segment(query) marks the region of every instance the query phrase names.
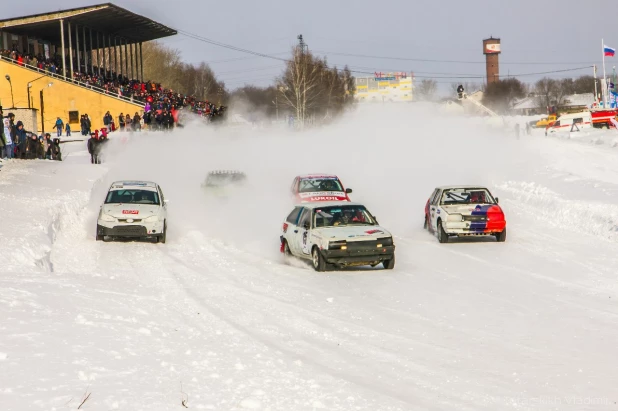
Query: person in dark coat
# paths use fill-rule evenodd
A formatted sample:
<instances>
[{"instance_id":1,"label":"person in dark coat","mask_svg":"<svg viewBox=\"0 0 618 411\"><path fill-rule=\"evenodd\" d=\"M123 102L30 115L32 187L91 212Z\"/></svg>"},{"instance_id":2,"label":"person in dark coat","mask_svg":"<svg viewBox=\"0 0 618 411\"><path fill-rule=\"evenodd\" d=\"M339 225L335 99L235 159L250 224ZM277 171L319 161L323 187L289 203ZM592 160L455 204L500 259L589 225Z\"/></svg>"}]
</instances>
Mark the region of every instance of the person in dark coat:
<instances>
[{"instance_id":1,"label":"person in dark coat","mask_svg":"<svg viewBox=\"0 0 618 411\"><path fill-rule=\"evenodd\" d=\"M91 156L91 164L95 164L94 148L97 143L96 137L95 133L91 133L91 137L90 138L87 142L87 146L88 152Z\"/></svg>"},{"instance_id":2,"label":"person in dark coat","mask_svg":"<svg viewBox=\"0 0 618 411\"><path fill-rule=\"evenodd\" d=\"M26 150L26 159L37 159L38 154L39 150L40 144L38 137L33 133L27 133Z\"/></svg>"},{"instance_id":3,"label":"person in dark coat","mask_svg":"<svg viewBox=\"0 0 618 411\"><path fill-rule=\"evenodd\" d=\"M104 115L103 122L108 131L112 131L111 129L111 125L113 121L113 118L109 111Z\"/></svg>"},{"instance_id":4,"label":"person in dark coat","mask_svg":"<svg viewBox=\"0 0 618 411\"><path fill-rule=\"evenodd\" d=\"M93 146L93 155L94 163L97 164L101 164L101 153L103 146L103 145L99 136L95 136L95 140Z\"/></svg>"},{"instance_id":5,"label":"person in dark coat","mask_svg":"<svg viewBox=\"0 0 618 411\"><path fill-rule=\"evenodd\" d=\"M141 129L141 118L138 112L136 112L133 118L133 129L136 131L140 131Z\"/></svg>"},{"instance_id":6,"label":"person in dark coat","mask_svg":"<svg viewBox=\"0 0 618 411\"><path fill-rule=\"evenodd\" d=\"M122 112L121 114L120 112L119 119L119 125L120 131L124 131L125 125L125 117Z\"/></svg>"},{"instance_id":7,"label":"person in dark coat","mask_svg":"<svg viewBox=\"0 0 618 411\"><path fill-rule=\"evenodd\" d=\"M16 158L26 159L27 139L26 131L22 121L18 121L15 127L15 137L14 141L16 141L17 153Z\"/></svg>"}]
</instances>

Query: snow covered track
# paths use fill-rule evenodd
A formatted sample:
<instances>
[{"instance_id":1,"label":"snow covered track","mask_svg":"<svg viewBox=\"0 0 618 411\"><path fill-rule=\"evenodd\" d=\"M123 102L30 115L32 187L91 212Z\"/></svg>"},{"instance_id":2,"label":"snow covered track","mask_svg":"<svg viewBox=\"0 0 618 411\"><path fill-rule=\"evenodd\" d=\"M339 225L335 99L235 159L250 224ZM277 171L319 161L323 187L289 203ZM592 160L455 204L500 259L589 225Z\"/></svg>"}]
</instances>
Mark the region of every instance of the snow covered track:
<instances>
[{"instance_id":1,"label":"snow covered track","mask_svg":"<svg viewBox=\"0 0 618 411\"><path fill-rule=\"evenodd\" d=\"M63 163L17 162L4 166L0 174L0 201L12 212L25 209L18 221L0 225L0 236L15 244L0 271L0 408L10 410L76 409L87 393L92 393L81 409L182 410L181 400L188 398L188 409L237 410L608 410L615 406L618 375L614 353L618 343L615 268L618 264L618 245L611 229L618 197L616 154L610 146L592 147L537 135L518 140L457 121L434 130L421 108L404 113L375 107L326 130L299 135L262 134L230 135L189 128L171 135L134 137L126 144L114 143L117 154L100 167L89 165L80 148ZM363 202L397 238L396 270L349 270L317 274L305 264L285 263L278 252L278 229L290 206L287 190L294 175L305 172L334 172L354 189L353 200ZM505 208L510 233L506 243L474 239L442 245L422 228L423 205L434 186L461 183L487 184ZM111 180L128 178L155 180L170 201L168 243L163 245L144 242L103 243L94 241L95 215ZM200 192L199 185L211 169L238 169L247 173L250 188L233 198L212 200ZM174 138L185 150L169 150Z\"/></svg>"}]
</instances>

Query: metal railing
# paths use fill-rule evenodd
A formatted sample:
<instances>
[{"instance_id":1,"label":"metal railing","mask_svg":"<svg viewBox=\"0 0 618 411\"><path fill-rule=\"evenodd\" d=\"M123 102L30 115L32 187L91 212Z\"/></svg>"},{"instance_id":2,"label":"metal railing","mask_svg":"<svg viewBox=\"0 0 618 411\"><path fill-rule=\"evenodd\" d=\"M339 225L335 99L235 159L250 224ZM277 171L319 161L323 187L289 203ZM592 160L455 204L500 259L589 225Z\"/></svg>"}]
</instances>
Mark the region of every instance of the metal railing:
<instances>
[{"instance_id":1,"label":"metal railing","mask_svg":"<svg viewBox=\"0 0 618 411\"><path fill-rule=\"evenodd\" d=\"M15 65L43 74L52 78L76 85L107 96L119 100L133 104L143 106L145 101L134 99L133 96L129 97L123 96L113 93L111 93L106 89L73 79L60 74L51 72L25 63L19 63L18 61L6 56L0 54L0 60L4 60Z\"/></svg>"}]
</instances>

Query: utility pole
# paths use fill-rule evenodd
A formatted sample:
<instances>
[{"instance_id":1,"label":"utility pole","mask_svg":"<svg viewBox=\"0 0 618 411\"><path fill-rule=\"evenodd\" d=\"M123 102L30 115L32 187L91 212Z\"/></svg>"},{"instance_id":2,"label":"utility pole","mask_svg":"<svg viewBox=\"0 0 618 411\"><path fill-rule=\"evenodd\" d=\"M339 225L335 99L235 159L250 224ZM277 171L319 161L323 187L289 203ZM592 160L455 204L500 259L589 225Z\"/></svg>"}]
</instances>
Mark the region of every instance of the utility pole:
<instances>
[{"instance_id":1,"label":"utility pole","mask_svg":"<svg viewBox=\"0 0 618 411\"><path fill-rule=\"evenodd\" d=\"M308 45L304 42L303 35L301 34L297 36L298 41L299 39L299 43L298 47L300 50L301 54L305 54L308 50Z\"/></svg>"}]
</instances>

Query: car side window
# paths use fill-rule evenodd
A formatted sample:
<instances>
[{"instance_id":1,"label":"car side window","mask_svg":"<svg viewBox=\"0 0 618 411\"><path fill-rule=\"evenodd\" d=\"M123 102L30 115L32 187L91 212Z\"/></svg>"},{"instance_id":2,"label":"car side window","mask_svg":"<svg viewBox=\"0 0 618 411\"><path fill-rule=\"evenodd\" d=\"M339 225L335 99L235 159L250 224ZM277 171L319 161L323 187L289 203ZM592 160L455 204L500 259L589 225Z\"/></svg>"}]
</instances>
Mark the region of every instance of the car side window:
<instances>
[{"instance_id":1,"label":"car side window","mask_svg":"<svg viewBox=\"0 0 618 411\"><path fill-rule=\"evenodd\" d=\"M165 201L165 196L164 198L163 192L160 186L157 186L158 189L160 194L161 200L161 204L163 205Z\"/></svg>"},{"instance_id":2,"label":"car side window","mask_svg":"<svg viewBox=\"0 0 618 411\"><path fill-rule=\"evenodd\" d=\"M299 215L303 207L295 207L285 220L288 222L288 223L296 225L298 220Z\"/></svg>"},{"instance_id":3,"label":"car side window","mask_svg":"<svg viewBox=\"0 0 618 411\"><path fill-rule=\"evenodd\" d=\"M429 198L429 203L432 204L434 203L434 200L437 193L438 189L435 189L432 193Z\"/></svg>"},{"instance_id":4,"label":"car side window","mask_svg":"<svg viewBox=\"0 0 618 411\"><path fill-rule=\"evenodd\" d=\"M431 202L432 205L437 205L439 204L439 200L441 196L442 192L441 190L436 190L436 192Z\"/></svg>"},{"instance_id":5,"label":"car side window","mask_svg":"<svg viewBox=\"0 0 618 411\"><path fill-rule=\"evenodd\" d=\"M311 211L309 209L305 208L304 208L299 221L298 226L302 228L306 222L310 222Z\"/></svg>"}]
</instances>

